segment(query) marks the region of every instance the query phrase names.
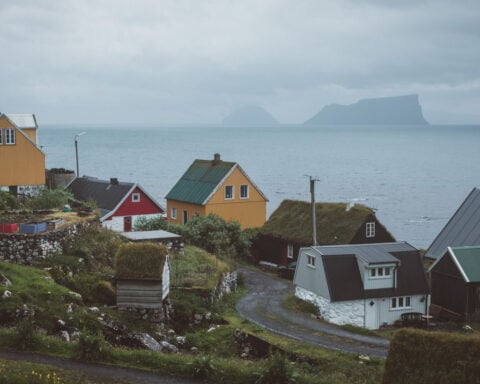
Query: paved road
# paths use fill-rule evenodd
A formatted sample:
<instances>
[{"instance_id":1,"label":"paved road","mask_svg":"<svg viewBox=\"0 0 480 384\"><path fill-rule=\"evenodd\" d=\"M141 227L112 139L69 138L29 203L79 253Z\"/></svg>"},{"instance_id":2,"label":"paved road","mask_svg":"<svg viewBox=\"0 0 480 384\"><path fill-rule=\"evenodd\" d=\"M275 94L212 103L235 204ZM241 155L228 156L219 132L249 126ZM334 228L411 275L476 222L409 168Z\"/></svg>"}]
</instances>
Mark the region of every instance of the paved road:
<instances>
[{"instance_id":1,"label":"paved road","mask_svg":"<svg viewBox=\"0 0 480 384\"><path fill-rule=\"evenodd\" d=\"M249 291L237 304L237 310L241 316L256 324L273 332L302 341L319 345L326 348L347 352L367 355L379 358L386 358L389 346L389 341L385 339L354 334L313 318L305 314L294 313L282 307L283 297L294 292L293 282L273 276L252 268L242 268L238 270L243 274L246 285Z\"/></svg>"},{"instance_id":2,"label":"paved road","mask_svg":"<svg viewBox=\"0 0 480 384\"><path fill-rule=\"evenodd\" d=\"M116 366L83 362L75 360L26 352L20 352L0 349L0 359L22 361L26 361L34 363L51 365L62 369L79 372L87 378L89 383L93 383L97 380L107 381L111 383L120 384L193 384L206 383L208 382L182 378L177 378L153 373L136 369L124 368Z\"/></svg>"}]
</instances>

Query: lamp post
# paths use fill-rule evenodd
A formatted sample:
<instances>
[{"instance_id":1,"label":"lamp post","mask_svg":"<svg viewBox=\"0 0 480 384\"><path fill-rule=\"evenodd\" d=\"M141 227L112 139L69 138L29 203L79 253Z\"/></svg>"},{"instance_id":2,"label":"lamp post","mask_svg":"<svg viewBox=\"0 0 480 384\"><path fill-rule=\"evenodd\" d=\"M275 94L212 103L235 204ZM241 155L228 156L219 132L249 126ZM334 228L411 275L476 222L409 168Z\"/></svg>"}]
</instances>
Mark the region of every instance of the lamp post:
<instances>
[{"instance_id":1,"label":"lamp post","mask_svg":"<svg viewBox=\"0 0 480 384\"><path fill-rule=\"evenodd\" d=\"M79 167L78 150L78 138L83 135L87 133L88 132L82 132L76 135L75 136L75 145L76 163L76 167L77 177L79 177Z\"/></svg>"}]
</instances>

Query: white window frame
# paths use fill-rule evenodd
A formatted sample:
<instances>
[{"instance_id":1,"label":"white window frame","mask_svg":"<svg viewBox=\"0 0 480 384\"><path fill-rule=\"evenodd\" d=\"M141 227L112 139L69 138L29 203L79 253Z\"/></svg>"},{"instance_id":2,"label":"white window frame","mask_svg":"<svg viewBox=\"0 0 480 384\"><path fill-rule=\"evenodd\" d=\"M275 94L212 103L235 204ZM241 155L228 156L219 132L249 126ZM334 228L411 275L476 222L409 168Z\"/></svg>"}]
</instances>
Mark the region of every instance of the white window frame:
<instances>
[{"instance_id":1,"label":"white window frame","mask_svg":"<svg viewBox=\"0 0 480 384\"><path fill-rule=\"evenodd\" d=\"M390 310L399 310L410 309L412 308L411 303L412 299L411 296L403 296L399 297L392 297L390 301Z\"/></svg>"},{"instance_id":2,"label":"white window frame","mask_svg":"<svg viewBox=\"0 0 480 384\"><path fill-rule=\"evenodd\" d=\"M132 196L132 202L136 203L140 202L141 198L141 197L140 193L133 193Z\"/></svg>"},{"instance_id":3,"label":"white window frame","mask_svg":"<svg viewBox=\"0 0 480 384\"><path fill-rule=\"evenodd\" d=\"M172 207L171 210L171 219L177 219L177 209L176 207Z\"/></svg>"},{"instance_id":4,"label":"white window frame","mask_svg":"<svg viewBox=\"0 0 480 384\"><path fill-rule=\"evenodd\" d=\"M392 267L388 266L384 266L380 267L370 268L369 278L371 279L386 278L390 278L392 275Z\"/></svg>"},{"instance_id":5,"label":"white window frame","mask_svg":"<svg viewBox=\"0 0 480 384\"><path fill-rule=\"evenodd\" d=\"M312 255L308 254L307 255L307 266L311 268L315 268L315 261L316 257Z\"/></svg>"},{"instance_id":6,"label":"white window frame","mask_svg":"<svg viewBox=\"0 0 480 384\"><path fill-rule=\"evenodd\" d=\"M232 185L226 185L224 188L224 199L227 200L233 200L234 198L234 186ZM231 193L231 196L229 197L227 197L227 189L230 189Z\"/></svg>"},{"instance_id":7,"label":"white window frame","mask_svg":"<svg viewBox=\"0 0 480 384\"><path fill-rule=\"evenodd\" d=\"M3 142L3 130L5 129L1 128L0 129L0 145L1 145L5 144Z\"/></svg>"},{"instance_id":8,"label":"white window frame","mask_svg":"<svg viewBox=\"0 0 480 384\"><path fill-rule=\"evenodd\" d=\"M247 184L244 184L240 185L239 193L240 199L248 199L249 197L249 185ZM244 196L242 193L242 188L244 187L246 191L246 195Z\"/></svg>"},{"instance_id":9,"label":"white window frame","mask_svg":"<svg viewBox=\"0 0 480 384\"><path fill-rule=\"evenodd\" d=\"M8 145L14 145L16 144L15 129L13 128L6 128L4 129L5 133L5 144Z\"/></svg>"},{"instance_id":10,"label":"white window frame","mask_svg":"<svg viewBox=\"0 0 480 384\"><path fill-rule=\"evenodd\" d=\"M367 222L366 225L366 237L369 238L375 237L375 222Z\"/></svg>"},{"instance_id":11,"label":"white window frame","mask_svg":"<svg viewBox=\"0 0 480 384\"><path fill-rule=\"evenodd\" d=\"M289 259L293 259L294 253L294 251L293 244L288 244L287 247L287 258Z\"/></svg>"}]
</instances>

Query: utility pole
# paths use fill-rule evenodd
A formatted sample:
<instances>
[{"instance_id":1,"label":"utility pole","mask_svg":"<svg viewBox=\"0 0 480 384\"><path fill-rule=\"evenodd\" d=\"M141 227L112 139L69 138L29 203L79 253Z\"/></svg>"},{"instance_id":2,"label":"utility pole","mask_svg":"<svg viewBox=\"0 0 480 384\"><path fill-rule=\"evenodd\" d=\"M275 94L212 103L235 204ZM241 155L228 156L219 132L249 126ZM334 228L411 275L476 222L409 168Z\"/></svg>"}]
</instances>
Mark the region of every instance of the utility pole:
<instances>
[{"instance_id":1,"label":"utility pole","mask_svg":"<svg viewBox=\"0 0 480 384\"><path fill-rule=\"evenodd\" d=\"M316 218L315 197L315 182L320 180L309 175L310 183L311 202L312 210L312 230L313 246L317 246L316 223Z\"/></svg>"}]
</instances>

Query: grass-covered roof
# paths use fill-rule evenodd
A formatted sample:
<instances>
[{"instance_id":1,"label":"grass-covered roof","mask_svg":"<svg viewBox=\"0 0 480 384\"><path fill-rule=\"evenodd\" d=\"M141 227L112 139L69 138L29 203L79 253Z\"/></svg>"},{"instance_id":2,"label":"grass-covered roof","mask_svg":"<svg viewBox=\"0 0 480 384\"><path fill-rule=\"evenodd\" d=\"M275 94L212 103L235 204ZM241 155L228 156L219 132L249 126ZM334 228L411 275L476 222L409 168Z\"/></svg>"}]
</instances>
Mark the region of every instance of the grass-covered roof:
<instances>
[{"instance_id":1,"label":"grass-covered roof","mask_svg":"<svg viewBox=\"0 0 480 384\"><path fill-rule=\"evenodd\" d=\"M316 203L316 215L317 241L321 244L344 244L349 243L365 220L368 216L374 214L372 209L363 205L355 205L347 210L347 204L343 203ZM301 244L306 244L311 243L312 235L312 208L310 202L291 200L284 200L280 205L272 214L268 220L260 230L261 234L267 235Z\"/></svg>"},{"instance_id":2,"label":"grass-covered roof","mask_svg":"<svg viewBox=\"0 0 480 384\"><path fill-rule=\"evenodd\" d=\"M118 279L142 279L149 280L156 279L161 279L167 250L165 246L147 242L145 243L130 243L121 245L118 250L116 255L115 264L116 272L115 277Z\"/></svg>"}]
</instances>

